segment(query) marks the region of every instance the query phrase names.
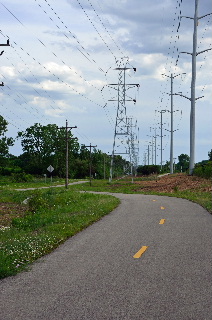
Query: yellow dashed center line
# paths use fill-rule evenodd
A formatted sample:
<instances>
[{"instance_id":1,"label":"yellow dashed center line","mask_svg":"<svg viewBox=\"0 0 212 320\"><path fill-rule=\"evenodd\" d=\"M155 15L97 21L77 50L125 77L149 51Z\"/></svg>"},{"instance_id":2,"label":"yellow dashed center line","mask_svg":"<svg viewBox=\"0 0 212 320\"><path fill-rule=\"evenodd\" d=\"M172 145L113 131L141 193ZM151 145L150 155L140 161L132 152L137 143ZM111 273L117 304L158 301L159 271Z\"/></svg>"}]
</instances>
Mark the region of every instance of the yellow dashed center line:
<instances>
[{"instance_id":1,"label":"yellow dashed center line","mask_svg":"<svg viewBox=\"0 0 212 320\"><path fill-rule=\"evenodd\" d=\"M159 223L160 224L164 224L166 220L167 219L161 219Z\"/></svg>"},{"instance_id":2,"label":"yellow dashed center line","mask_svg":"<svg viewBox=\"0 0 212 320\"><path fill-rule=\"evenodd\" d=\"M140 250L132 257L135 258L140 258L143 253L147 250L148 246L142 246Z\"/></svg>"},{"instance_id":3,"label":"yellow dashed center line","mask_svg":"<svg viewBox=\"0 0 212 320\"><path fill-rule=\"evenodd\" d=\"M163 210L166 208L162 206L160 207L162 211Z\"/></svg>"}]
</instances>

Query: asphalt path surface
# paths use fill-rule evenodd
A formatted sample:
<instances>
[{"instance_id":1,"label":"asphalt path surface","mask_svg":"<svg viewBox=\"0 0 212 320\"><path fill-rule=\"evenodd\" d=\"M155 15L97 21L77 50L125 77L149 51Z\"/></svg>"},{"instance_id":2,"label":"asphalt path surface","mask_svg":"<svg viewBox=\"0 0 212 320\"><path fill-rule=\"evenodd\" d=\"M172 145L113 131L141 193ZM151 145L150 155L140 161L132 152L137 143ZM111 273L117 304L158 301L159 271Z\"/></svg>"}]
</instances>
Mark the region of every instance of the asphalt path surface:
<instances>
[{"instance_id":1,"label":"asphalt path surface","mask_svg":"<svg viewBox=\"0 0 212 320\"><path fill-rule=\"evenodd\" d=\"M121 200L121 204L111 213L68 240L53 252L34 263L29 271L4 279L0 281L0 320L31 320L38 319L65 320L90 319L95 320L108 319L181 320L212 320L212 216L200 206L186 200L162 196L142 195L116 194Z\"/></svg>"}]
</instances>

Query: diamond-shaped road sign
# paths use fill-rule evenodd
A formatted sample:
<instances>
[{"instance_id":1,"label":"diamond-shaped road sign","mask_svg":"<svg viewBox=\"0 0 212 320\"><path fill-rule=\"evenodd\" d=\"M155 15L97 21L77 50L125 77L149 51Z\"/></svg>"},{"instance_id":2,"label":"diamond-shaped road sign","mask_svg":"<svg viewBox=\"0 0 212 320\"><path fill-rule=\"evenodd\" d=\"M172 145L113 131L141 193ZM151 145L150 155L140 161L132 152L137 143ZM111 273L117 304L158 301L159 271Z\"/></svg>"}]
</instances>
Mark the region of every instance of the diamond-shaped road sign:
<instances>
[{"instance_id":1,"label":"diamond-shaped road sign","mask_svg":"<svg viewBox=\"0 0 212 320\"><path fill-rule=\"evenodd\" d=\"M50 165L47 169L50 173L53 172L54 168Z\"/></svg>"}]
</instances>

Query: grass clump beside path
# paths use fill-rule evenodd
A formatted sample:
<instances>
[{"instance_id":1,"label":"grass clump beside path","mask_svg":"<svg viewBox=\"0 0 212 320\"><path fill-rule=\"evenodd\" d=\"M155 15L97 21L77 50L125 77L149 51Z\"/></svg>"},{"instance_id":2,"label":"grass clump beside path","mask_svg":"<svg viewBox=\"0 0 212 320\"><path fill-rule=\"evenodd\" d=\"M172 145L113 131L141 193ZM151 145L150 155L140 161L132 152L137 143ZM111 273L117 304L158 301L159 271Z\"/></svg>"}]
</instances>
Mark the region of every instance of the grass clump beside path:
<instances>
[{"instance_id":1,"label":"grass clump beside path","mask_svg":"<svg viewBox=\"0 0 212 320\"><path fill-rule=\"evenodd\" d=\"M1 204L17 203L17 212L10 215L1 210L0 247L0 278L16 274L20 271L26 269L27 266L38 258L50 252L65 240L91 224L110 212L119 204L119 199L110 196L95 194L74 192L69 189L67 190L56 188L51 188L48 190L27 191L21 192L9 190L0 190ZM19 211L23 206L26 210ZM23 205L23 201L28 204Z\"/></svg>"}]
</instances>

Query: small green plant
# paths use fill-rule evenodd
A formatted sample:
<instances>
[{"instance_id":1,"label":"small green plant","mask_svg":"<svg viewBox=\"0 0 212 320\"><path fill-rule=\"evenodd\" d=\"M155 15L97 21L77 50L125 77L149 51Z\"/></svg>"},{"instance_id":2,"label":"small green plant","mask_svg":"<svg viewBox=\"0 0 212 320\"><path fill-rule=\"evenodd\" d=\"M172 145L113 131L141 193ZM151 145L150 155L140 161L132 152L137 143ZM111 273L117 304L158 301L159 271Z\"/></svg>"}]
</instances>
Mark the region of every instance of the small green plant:
<instances>
[{"instance_id":1,"label":"small green plant","mask_svg":"<svg viewBox=\"0 0 212 320\"><path fill-rule=\"evenodd\" d=\"M34 213L41 210L49 208L49 204L48 197L44 197L44 195L41 190L36 189L30 197L28 201L29 211L33 213Z\"/></svg>"},{"instance_id":2,"label":"small green plant","mask_svg":"<svg viewBox=\"0 0 212 320\"><path fill-rule=\"evenodd\" d=\"M179 189L178 186L174 186L173 190L175 193L178 192Z\"/></svg>"}]
</instances>

